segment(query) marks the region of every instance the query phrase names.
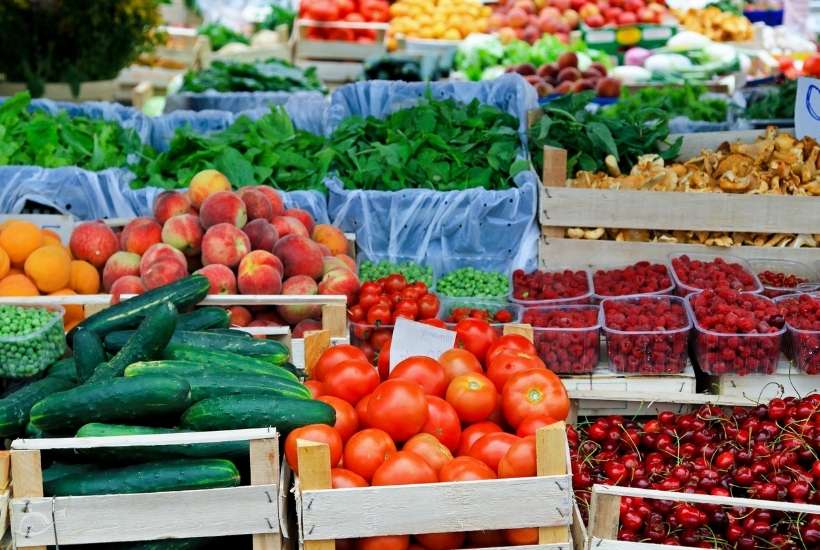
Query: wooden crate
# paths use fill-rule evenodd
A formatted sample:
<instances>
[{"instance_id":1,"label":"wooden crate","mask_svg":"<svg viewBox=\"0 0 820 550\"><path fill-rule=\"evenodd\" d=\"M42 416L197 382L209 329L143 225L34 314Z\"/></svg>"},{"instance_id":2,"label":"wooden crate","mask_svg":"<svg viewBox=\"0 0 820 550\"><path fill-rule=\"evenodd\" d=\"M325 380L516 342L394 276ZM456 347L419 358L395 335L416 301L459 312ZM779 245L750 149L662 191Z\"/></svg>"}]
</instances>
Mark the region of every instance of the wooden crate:
<instances>
[{"instance_id":1,"label":"wooden crate","mask_svg":"<svg viewBox=\"0 0 820 550\"><path fill-rule=\"evenodd\" d=\"M332 22L297 19L294 24L293 34L291 38L293 45L293 57L298 60L312 60L362 62L370 57L386 53L386 35L389 24L383 23L332 21ZM317 40L308 38L309 28L332 29L371 30L377 35L373 43L363 43L335 40Z\"/></svg>"},{"instance_id":2,"label":"wooden crate","mask_svg":"<svg viewBox=\"0 0 820 550\"><path fill-rule=\"evenodd\" d=\"M592 492L589 533L587 548L591 550L659 550L663 549L680 550L687 550L692 547L662 545L647 543L634 543L617 540L620 517L620 502L622 497L668 500L674 502L773 510L798 514L820 514L820 506L815 505L717 496L632 488L617 486L595 485Z\"/></svg>"},{"instance_id":3,"label":"wooden crate","mask_svg":"<svg viewBox=\"0 0 820 550\"><path fill-rule=\"evenodd\" d=\"M114 101L117 87L115 80L105 80L103 81L97 81L85 82L81 84L78 96L74 96L68 84L64 83L46 83L44 89L43 98L59 101L77 102L92 101ZM0 82L0 96L11 96L27 90L27 83L13 82Z\"/></svg>"},{"instance_id":4,"label":"wooden crate","mask_svg":"<svg viewBox=\"0 0 820 550\"><path fill-rule=\"evenodd\" d=\"M785 356L781 356L777 369L774 374L753 374L742 376L734 374L727 374L710 377L715 393L722 396L735 397L757 402L765 402L774 398L787 396L802 397L812 393L820 393L820 375L806 374L795 367Z\"/></svg>"},{"instance_id":5,"label":"wooden crate","mask_svg":"<svg viewBox=\"0 0 820 550\"><path fill-rule=\"evenodd\" d=\"M280 550L285 527L280 524L286 493L280 480L278 436L275 430L264 428L210 432L104 437L17 440L12 443L11 468L13 479L13 496L10 502L11 530L16 547L46 549L46 545L67 545L193 537L211 537L252 534L256 550ZM207 443L250 440L251 486L168 492L85 496L43 497L41 451L64 449Z\"/></svg>"}]
</instances>

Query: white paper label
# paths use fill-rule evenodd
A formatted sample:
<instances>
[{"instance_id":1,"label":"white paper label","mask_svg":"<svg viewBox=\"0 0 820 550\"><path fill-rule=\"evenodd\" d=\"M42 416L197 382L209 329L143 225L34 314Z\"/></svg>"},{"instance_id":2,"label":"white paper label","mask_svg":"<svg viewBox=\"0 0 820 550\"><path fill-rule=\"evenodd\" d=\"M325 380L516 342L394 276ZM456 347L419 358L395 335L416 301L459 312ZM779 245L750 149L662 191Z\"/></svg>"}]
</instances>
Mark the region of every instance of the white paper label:
<instances>
[{"instance_id":1,"label":"white paper label","mask_svg":"<svg viewBox=\"0 0 820 550\"><path fill-rule=\"evenodd\" d=\"M393 332L390 350L390 359L389 370L392 371L395 366L406 358L413 356L424 356L436 359L445 351L452 349L455 345L456 332L413 321L403 318L397 318Z\"/></svg>"},{"instance_id":2,"label":"white paper label","mask_svg":"<svg viewBox=\"0 0 820 550\"><path fill-rule=\"evenodd\" d=\"M820 139L820 80L806 77L801 77L798 81L795 109L795 136L799 139L808 136L816 139Z\"/></svg>"}]
</instances>

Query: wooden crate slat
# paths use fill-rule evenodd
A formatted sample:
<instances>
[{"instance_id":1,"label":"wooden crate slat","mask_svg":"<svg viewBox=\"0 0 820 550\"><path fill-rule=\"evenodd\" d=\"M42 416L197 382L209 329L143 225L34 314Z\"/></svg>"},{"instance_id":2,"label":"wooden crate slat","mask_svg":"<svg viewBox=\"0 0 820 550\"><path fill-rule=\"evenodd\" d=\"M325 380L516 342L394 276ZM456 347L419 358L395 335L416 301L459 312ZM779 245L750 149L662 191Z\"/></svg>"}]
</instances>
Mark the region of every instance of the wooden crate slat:
<instances>
[{"instance_id":1,"label":"wooden crate slat","mask_svg":"<svg viewBox=\"0 0 820 550\"><path fill-rule=\"evenodd\" d=\"M251 306L280 305L346 305L346 299L345 295L209 295L196 305L228 306L237 305ZM55 305L109 305L112 297L110 294L95 294L93 295L39 296L23 297L0 297L0 304ZM123 300L133 297L135 295L122 295Z\"/></svg>"},{"instance_id":2,"label":"wooden crate slat","mask_svg":"<svg viewBox=\"0 0 820 550\"><path fill-rule=\"evenodd\" d=\"M597 550L692 550L692 547L687 547L675 545L663 545L651 543L637 543L604 539L593 537L591 540L590 548Z\"/></svg>"},{"instance_id":3,"label":"wooden crate slat","mask_svg":"<svg viewBox=\"0 0 820 550\"><path fill-rule=\"evenodd\" d=\"M748 375L744 376L733 374L727 374L710 377L716 390L721 396L754 402L764 402L777 397L793 396L797 397L806 395L820 391L820 376L807 374L799 370L782 355L777 370L772 374ZM783 338L788 338L789 334L785 334Z\"/></svg>"},{"instance_id":4,"label":"wooden crate slat","mask_svg":"<svg viewBox=\"0 0 820 550\"><path fill-rule=\"evenodd\" d=\"M20 498L11 501L12 528L18 548L54 544L79 544L149 540L168 538L201 537L278 532L276 485L255 485L253 486L168 492L45 498ZM52 524L52 516L56 521L56 526Z\"/></svg>"},{"instance_id":5,"label":"wooden crate slat","mask_svg":"<svg viewBox=\"0 0 820 550\"><path fill-rule=\"evenodd\" d=\"M416 485L314 491L306 490L302 492L302 522L305 540L321 540L376 536L398 533L433 533L438 532L569 525L572 515L572 499L567 489L571 481L570 475L557 476Z\"/></svg>"},{"instance_id":6,"label":"wooden crate slat","mask_svg":"<svg viewBox=\"0 0 820 550\"><path fill-rule=\"evenodd\" d=\"M510 546L486 548L478 548L474 550L572 550L572 544L568 543L553 543L549 544L526 545L520 546Z\"/></svg>"},{"instance_id":7,"label":"wooden crate slat","mask_svg":"<svg viewBox=\"0 0 820 550\"><path fill-rule=\"evenodd\" d=\"M154 434L119 436L110 436L71 438L24 439L14 440L11 446L13 450L44 450L67 449L82 449L108 447L128 447L132 446L194 444L252 440L259 439L273 439L277 437L276 431L271 428L251 428L247 429L181 433Z\"/></svg>"}]
</instances>

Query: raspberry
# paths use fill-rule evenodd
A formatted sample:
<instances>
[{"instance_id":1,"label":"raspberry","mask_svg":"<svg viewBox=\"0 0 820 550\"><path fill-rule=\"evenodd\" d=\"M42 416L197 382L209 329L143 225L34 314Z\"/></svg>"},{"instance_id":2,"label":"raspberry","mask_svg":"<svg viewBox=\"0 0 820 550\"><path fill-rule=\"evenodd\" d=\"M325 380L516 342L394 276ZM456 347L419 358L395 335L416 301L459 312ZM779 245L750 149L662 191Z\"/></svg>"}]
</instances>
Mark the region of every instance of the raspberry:
<instances>
[{"instance_id":1,"label":"raspberry","mask_svg":"<svg viewBox=\"0 0 820 550\"><path fill-rule=\"evenodd\" d=\"M763 295L771 298L792 293L789 289L793 289L800 285L809 281L792 273L786 273L767 270L761 272L757 273L757 277L764 286Z\"/></svg>"},{"instance_id":2,"label":"raspberry","mask_svg":"<svg viewBox=\"0 0 820 550\"><path fill-rule=\"evenodd\" d=\"M795 361L797 367L808 374L820 374L820 294L816 297L807 294L784 296L776 301L780 313L788 324L789 336L786 343L785 350L787 357Z\"/></svg>"},{"instance_id":3,"label":"raspberry","mask_svg":"<svg viewBox=\"0 0 820 550\"><path fill-rule=\"evenodd\" d=\"M600 348L600 330L597 306L579 305L575 306L560 306L525 309L523 316L523 322L534 326L534 344L539 356L552 371L559 374L579 374L590 373L599 362Z\"/></svg>"},{"instance_id":4,"label":"raspberry","mask_svg":"<svg viewBox=\"0 0 820 550\"><path fill-rule=\"evenodd\" d=\"M528 274L519 269L513 272L513 300L527 302L544 302L553 300L562 302L579 304L588 303L591 292L587 271L576 271L568 270L552 272L545 272L538 270Z\"/></svg>"},{"instance_id":5,"label":"raspberry","mask_svg":"<svg viewBox=\"0 0 820 550\"><path fill-rule=\"evenodd\" d=\"M722 258L718 257L708 261L704 260L693 259L685 254L672 258L672 269L679 283L678 294L683 296L695 290L708 289L725 289L743 291L759 291L759 283L753 274L748 271L745 266L739 263L728 262ZM689 288L681 288L682 284Z\"/></svg>"},{"instance_id":6,"label":"raspberry","mask_svg":"<svg viewBox=\"0 0 820 550\"><path fill-rule=\"evenodd\" d=\"M645 260L620 269L598 270L593 274L593 287L596 295L602 297L647 294L660 294L667 293L672 290L673 284L666 265L660 264L651 264Z\"/></svg>"}]
</instances>

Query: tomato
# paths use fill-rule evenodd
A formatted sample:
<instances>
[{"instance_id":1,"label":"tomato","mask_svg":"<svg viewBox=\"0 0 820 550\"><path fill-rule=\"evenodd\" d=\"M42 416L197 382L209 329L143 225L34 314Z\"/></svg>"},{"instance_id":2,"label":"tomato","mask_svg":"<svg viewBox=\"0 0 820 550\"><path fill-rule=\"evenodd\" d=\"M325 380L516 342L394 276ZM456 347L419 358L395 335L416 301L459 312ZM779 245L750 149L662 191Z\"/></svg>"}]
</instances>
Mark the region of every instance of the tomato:
<instances>
[{"instance_id":1,"label":"tomato","mask_svg":"<svg viewBox=\"0 0 820 550\"><path fill-rule=\"evenodd\" d=\"M356 403L355 408L359 422L359 429L362 429L370 427L367 421L367 413L368 405L371 394L365 396Z\"/></svg>"},{"instance_id":2,"label":"tomato","mask_svg":"<svg viewBox=\"0 0 820 550\"><path fill-rule=\"evenodd\" d=\"M364 322L366 315L366 310L361 304L357 304L348 309L348 316L351 321L358 323Z\"/></svg>"},{"instance_id":3,"label":"tomato","mask_svg":"<svg viewBox=\"0 0 820 550\"><path fill-rule=\"evenodd\" d=\"M444 321L434 318L430 318L432 319L426 319L419 321L424 324L425 324L439 328L445 329L448 327L447 326Z\"/></svg>"},{"instance_id":4,"label":"tomato","mask_svg":"<svg viewBox=\"0 0 820 550\"><path fill-rule=\"evenodd\" d=\"M445 351L439 358L439 363L444 367L445 377L448 383L454 378L460 375L472 372L477 373L483 373L481 365L477 358L470 352L464 349L460 349L456 348Z\"/></svg>"},{"instance_id":5,"label":"tomato","mask_svg":"<svg viewBox=\"0 0 820 550\"><path fill-rule=\"evenodd\" d=\"M377 304L368 309L366 320L367 319L367 324L379 326L390 325L392 321L392 315L390 306L383 304Z\"/></svg>"},{"instance_id":6,"label":"tomato","mask_svg":"<svg viewBox=\"0 0 820 550\"><path fill-rule=\"evenodd\" d=\"M294 472L298 473L298 467L297 458L298 454L297 447L297 441L298 439L327 444L330 449L331 468L336 466L341 459L343 443L340 434L335 428L322 424L312 424L295 429L286 437L285 448L286 459L290 467Z\"/></svg>"},{"instance_id":7,"label":"tomato","mask_svg":"<svg viewBox=\"0 0 820 550\"><path fill-rule=\"evenodd\" d=\"M528 477L536 476L537 472L536 443L535 436L531 435L520 439L512 444L507 452L500 461L497 469L499 478Z\"/></svg>"},{"instance_id":8,"label":"tomato","mask_svg":"<svg viewBox=\"0 0 820 550\"><path fill-rule=\"evenodd\" d=\"M449 533L442 533L420 534L415 535L416 540L428 550L452 550L461 548L467 535L462 532L451 532Z\"/></svg>"},{"instance_id":9,"label":"tomato","mask_svg":"<svg viewBox=\"0 0 820 550\"><path fill-rule=\"evenodd\" d=\"M496 407L497 395L496 390L492 382L482 374L474 373L468 373L454 378L450 383L446 392L446 400L453 406L462 422L477 422L486 419Z\"/></svg>"},{"instance_id":10,"label":"tomato","mask_svg":"<svg viewBox=\"0 0 820 550\"><path fill-rule=\"evenodd\" d=\"M488 365L496 355L504 351L516 351L533 355L537 355L536 349L532 342L524 336L517 334L508 334L500 337L490 348L487 353L486 362Z\"/></svg>"},{"instance_id":11,"label":"tomato","mask_svg":"<svg viewBox=\"0 0 820 550\"><path fill-rule=\"evenodd\" d=\"M409 546L409 535L389 535L387 536L382 536L363 538L358 539L356 550L407 550Z\"/></svg>"},{"instance_id":12,"label":"tomato","mask_svg":"<svg viewBox=\"0 0 820 550\"><path fill-rule=\"evenodd\" d=\"M336 420L334 426L337 430L345 443L357 430L359 422L357 413L353 406L348 402L335 396L326 395L318 398L319 401L322 401L332 406L336 412Z\"/></svg>"},{"instance_id":13,"label":"tomato","mask_svg":"<svg viewBox=\"0 0 820 550\"><path fill-rule=\"evenodd\" d=\"M479 361L483 361L490 346L495 342L498 337L495 331L487 322L475 319L467 318L458 322L456 326L457 344L474 354Z\"/></svg>"},{"instance_id":14,"label":"tomato","mask_svg":"<svg viewBox=\"0 0 820 550\"><path fill-rule=\"evenodd\" d=\"M506 541L503 532L498 530L490 530L488 531L473 531L467 533L467 540L471 547L480 548L488 548L506 546Z\"/></svg>"},{"instance_id":15,"label":"tomato","mask_svg":"<svg viewBox=\"0 0 820 550\"><path fill-rule=\"evenodd\" d=\"M422 281L417 281L408 286L410 286L416 289L421 295L428 293L428 286Z\"/></svg>"},{"instance_id":16,"label":"tomato","mask_svg":"<svg viewBox=\"0 0 820 550\"><path fill-rule=\"evenodd\" d=\"M401 302L402 300L401 293L399 292L394 292L396 293L391 293L388 295L388 299L391 306L395 306Z\"/></svg>"},{"instance_id":17,"label":"tomato","mask_svg":"<svg viewBox=\"0 0 820 550\"><path fill-rule=\"evenodd\" d=\"M388 379L389 375L390 349L392 342L392 338L390 338L381 346L378 356L377 365L379 376L382 381Z\"/></svg>"},{"instance_id":18,"label":"tomato","mask_svg":"<svg viewBox=\"0 0 820 550\"><path fill-rule=\"evenodd\" d=\"M438 298L435 294L428 293L421 296L418 301L419 313L419 318L424 319L436 317L439 312L440 306L440 302Z\"/></svg>"},{"instance_id":19,"label":"tomato","mask_svg":"<svg viewBox=\"0 0 820 550\"><path fill-rule=\"evenodd\" d=\"M373 330L371 335L369 339L369 343L377 350L381 350L385 342L386 342L392 339L392 329L379 329Z\"/></svg>"},{"instance_id":20,"label":"tomato","mask_svg":"<svg viewBox=\"0 0 820 550\"><path fill-rule=\"evenodd\" d=\"M419 306L414 302L406 300L401 300L396 306L394 310L394 316L406 318L411 320L415 320L419 313Z\"/></svg>"},{"instance_id":21,"label":"tomato","mask_svg":"<svg viewBox=\"0 0 820 550\"><path fill-rule=\"evenodd\" d=\"M351 360L339 363L330 367L324 371L324 382L326 394L335 396L355 405L361 398L373 392L379 384L379 377L378 373L369 362L360 360Z\"/></svg>"},{"instance_id":22,"label":"tomato","mask_svg":"<svg viewBox=\"0 0 820 550\"><path fill-rule=\"evenodd\" d=\"M458 447L461 435L461 426L459 418L454 408L446 400L433 396L427 396L428 419L422 427L421 432L431 434L437 438L445 447L454 452Z\"/></svg>"},{"instance_id":23,"label":"tomato","mask_svg":"<svg viewBox=\"0 0 820 550\"><path fill-rule=\"evenodd\" d=\"M367 405L367 419L370 426L381 429L388 433L395 442L405 441L420 431L427 420L427 403L424 389L413 381L404 379L391 379L382 383L373 393Z\"/></svg>"},{"instance_id":24,"label":"tomato","mask_svg":"<svg viewBox=\"0 0 820 550\"><path fill-rule=\"evenodd\" d=\"M335 3L330 0L314 0L306 5L308 18L323 21L331 21L338 20L339 16L339 12Z\"/></svg>"},{"instance_id":25,"label":"tomato","mask_svg":"<svg viewBox=\"0 0 820 550\"><path fill-rule=\"evenodd\" d=\"M405 301L410 301L414 303L418 302L420 298L424 295L424 293L420 293L418 289L411 285L404 288L400 293L401 299Z\"/></svg>"},{"instance_id":26,"label":"tomato","mask_svg":"<svg viewBox=\"0 0 820 550\"><path fill-rule=\"evenodd\" d=\"M449 449L442 444L436 437L428 433L419 433L405 443L402 450L414 452L425 460L437 473L443 466L453 459L453 457Z\"/></svg>"},{"instance_id":27,"label":"tomato","mask_svg":"<svg viewBox=\"0 0 820 550\"><path fill-rule=\"evenodd\" d=\"M517 529L508 529L504 532L506 541L510 544L515 545L533 545L538 544L539 536L539 532L538 528L519 528Z\"/></svg>"},{"instance_id":28,"label":"tomato","mask_svg":"<svg viewBox=\"0 0 820 550\"><path fill-rule=\"evenodd\" d=\"M345 344L329 347L320 357L313 369L311 376L312 378L320 381L324 381L324 373L327 368L344 361L356 359L366 361L366 356L360 349L354 346Z\"/></svg>"},{"instance_id":29,"label":"tomato","mask_svg":"<svg viewBox=\"0 0 820 550\"><path fill-rule=\"evenodd\" d=\"M434 483L438 481L438 477L435 471L422 457L411 451L400 451L389 456L373 475L372 486L396 485L425 483Z\"/></svg>"},{"instance_id":30,"label":"tomato","mask_svg":"<svg viewBox=\"0 0 820 550\"><path fill-rule=\"evenodd\" d=\"M509 378L515 373L531 369L539 368L546 369L545 365L541 359L534 355L513 351L505 351L496 355L491 362L488 363L487 376L492 381L499 392L503 391L504 386Z\"/></svg>"},{"instance_id":31,"label":"tomato","mask_svg":"<svg viewBox=\"0 0 820 550\"><path fill-rule=\"evenodd\" d=\"M443 397L447 389L447 381L445 377L444 367L434 359L422 356L411 356L398 363L389 374L389 379L404 379L413 381L420 385L424 390L426 394L439 397Z\"/></svg>"},{"instance_id":32,"label":"tomato","mask_svg":"<svg viewBox=\"0 0 820 550\"><path fill-rule=\"evenodd\" d=\"M376 350L368 341L364 341L359 343L358 343L357 347L363 352L367 360L367 363L372 365L376 358L375 354Z\"/></svg>"},{"instance_id":33,"label":"tomato","mask_svg":"<svg viewBox=\"0 0 820 550\"><path fill-rule=\"evenodd\" d=\"M545 415L532 415L525 417L518 427L516 433L519 437L523 437L531 435L534 435L539 428L551 425L557 421L552 417Z\"/></svg>"},{"instance_id":34,"label":"tomato","mask_svg":"<svg viewBox=\"0 0 820 550\"><path fill-rule=\"evenodd\" d=\"M566 390L559 377L547 369L532 369L514 374L506 383L502 396L502 408L505 419L512 427L517 428L526 417L535 414L546 415L559 420L566 420L570 405Z\"/></svg>"},{"instance_id":35,"label":"tomato","mask_svg":"<svg viewBox=\"0 0 820 550\"><path fill-rule=\"evenodd\" d=\"M462 432L457 455L462 456L467 455L473 444L487 434L492 433L501 432L503 431L499 425L493 422L489 422L485 421L474 424L466 428Z\"/></svg>"},{"instance_id":36,"label":"tomato","mask_svg":"<svg viewBox=\"0 0 820 550\"><path fill-rule=\"evenodd\" d=\"M363 321L366 320L366 312L372 307L378 304L380 299L380 294L373 293L375 294L361 294L359 300L358 306L360 306L365 314L363 317Z\"/></svg>"},{"instance_id":37,"label":"tomato","mask_svg":"<svg viewBox=\"0 0 820 550\"><path fill-rule=\"evenodd\" d=\"M342 468L333 468L331 471L332 489L346 488L367 487L368 485L367 481L359 475L350 470Z\"/></svg>"},{"instance_id":38,"label":"tomato","mask_svg":"<svg viewBox=\"0 0 820 550\"><path fill-rule=\"evenodd\" d=\"M353 0L334 0L337 6L339 11L339 19L346 18L347 15L352 13L355 9L355 5Z\"/></svg>"},{"instance_id":39,"label":"tomato","mask_svg":"<svg viewBox=\"0 0 820 550\"><path fill-rule=\"evenodd\" d=\"M324 384L317 380L308 380L304 382L305 387L307 387L311 393L312 398L315 399L320 396L324 395L325 391Z\"/></svg>"},{"instance_id":40,"label":"tomato","mask_svg":"<svg viewBox=\"0 0 820 550\"><path fill-rule=\"evenodd\" d=\"M498 470L498 464L513 444L520 439L516 436L508 433L500 432L496 432L485 435L476 441L471 447L468 454L472 457L477 459L483 462L495 472Z\"/></svg>"},{"instance_id":41,"label":"tomato","mask_svg":"<svg viewBox=\"0 0 820 550\"><path fill-rule=\"evenodd\" d=\"M360 6L360 11L367 21L378 22L388 22L390 17L388 4L380 0L364 0Z\"/></svg>"},{"instance_id":42,"label":"tomato","mask_svg":"<svg viewBox=\"0 0 820 550\"><path fill-rule=\"evenodd\" d=\"M496 473L485 464L479 460L468 456L462 456L453 459L439 471L439 478L440 482L470 481L490 479L496 479Z\"/></svg>"},{"instance_id":43,"label":"tomato","mask_svg":"<svg viewBox=\"0 0 820 550\"><path fill-rule=\"evenodd\" d=\"M387 433L377 429L366 429L354 434L348 441L344 449L344 466L367 481L371 480L375 472L384 462L388 457L397 451L395 444Z\"/></svg>"},{"instance_id":44,"label":"tomato","mask_svg":"<svg viewBox=\"0 0 820 550\"><path fill-rule=\"evenodd\" d=\"M388 276L385 281L384 285L385 291L392 293L399 293L407 286L407 282L403 274L395 273Z\"/></svg>"},{"instance_id":45,"label":"tomato","mask_svg":"<svg viewBox=\"0 0 820 550\"><path fill-rule=\"evenodd\" d=\"M804 75L815 77L820 77L820 54L813 54L808 58L804 61L802 70Z\"/></svg>"}]
</instances>

